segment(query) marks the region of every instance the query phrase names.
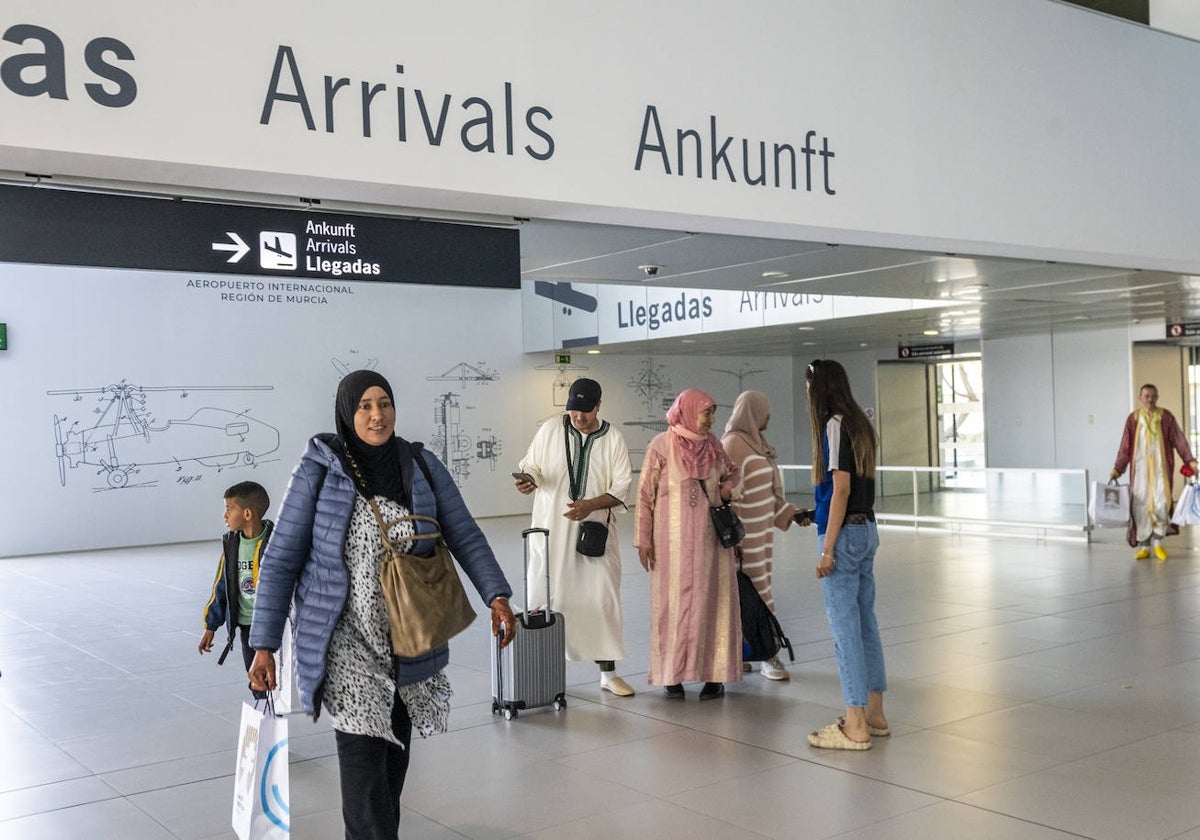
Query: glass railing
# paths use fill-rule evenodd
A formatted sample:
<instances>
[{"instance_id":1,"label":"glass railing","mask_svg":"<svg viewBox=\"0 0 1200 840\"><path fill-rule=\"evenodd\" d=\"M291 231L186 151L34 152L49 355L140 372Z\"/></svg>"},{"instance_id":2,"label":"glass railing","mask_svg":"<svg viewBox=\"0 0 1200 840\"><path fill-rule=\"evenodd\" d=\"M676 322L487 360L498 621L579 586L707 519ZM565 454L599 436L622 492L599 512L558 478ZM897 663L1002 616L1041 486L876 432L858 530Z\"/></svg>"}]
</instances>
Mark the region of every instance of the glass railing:
<instances>
[{"instance_id":1,"label":"glass railing","mask_svg":"<svg viewBox=\"0 0 1200 840\"><path fill-rule=\"evenodd\" d=\"M1088 470L1077 469L878 466L876 480L876 517L880 523L984 534L1017 534L1037 537L1088 540L1090 533L1088 514ZM799 507L813 507L813 490L809 465L781 465L786 496Z\"/></svg>"}]
</instances>

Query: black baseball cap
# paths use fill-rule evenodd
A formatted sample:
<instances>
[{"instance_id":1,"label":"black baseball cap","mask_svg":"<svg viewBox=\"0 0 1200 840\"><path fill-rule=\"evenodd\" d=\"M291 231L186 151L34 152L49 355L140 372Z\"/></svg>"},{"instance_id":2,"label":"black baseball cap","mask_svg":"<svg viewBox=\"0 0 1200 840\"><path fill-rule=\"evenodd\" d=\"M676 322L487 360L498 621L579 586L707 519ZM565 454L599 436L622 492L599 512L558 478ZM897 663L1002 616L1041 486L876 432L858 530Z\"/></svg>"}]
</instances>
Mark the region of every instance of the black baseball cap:
<instances>
[{"instance_id":1,"label":"black baseball cap","mask_svg":"<svg viewBox=\"0 0 1200 840\"><path fill-rule=\"evenodd\" d=\"M565 410L589 412L595 409L601 400L601 386L594 379L580 378L571 384Z\"/></svg>"}]
</instances>

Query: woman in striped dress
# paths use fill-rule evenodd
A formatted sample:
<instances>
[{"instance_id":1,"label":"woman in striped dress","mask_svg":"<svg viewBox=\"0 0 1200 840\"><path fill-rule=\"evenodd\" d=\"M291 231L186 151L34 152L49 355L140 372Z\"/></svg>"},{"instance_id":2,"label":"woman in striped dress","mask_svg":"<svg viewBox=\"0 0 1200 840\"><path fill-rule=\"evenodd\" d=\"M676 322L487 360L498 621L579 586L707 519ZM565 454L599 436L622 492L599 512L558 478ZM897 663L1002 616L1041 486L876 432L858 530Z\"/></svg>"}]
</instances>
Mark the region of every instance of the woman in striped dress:
<instances>
[{"instance_id":1,"label":"woman in striped dress","mask_svg":"<svg viewBox=\"0 0 1200 840\"><path fill-rule=\"evenodd\" d=\"M729 458L741 469L742 481L732 503L746 530L745 538L740 545L742 556L742 569L751 579L768 608L776 612L771 590L774 529L788 530L798 510L784 498L782 480L777 464L776 450L762 437L770 418L770 408L767 395L751 389L740 394L735 403L731 417L726 426L722 444ZM789 673L776 655L762 663L761 675L769 680L788 680Z\"/></svg>"}]
</instances>

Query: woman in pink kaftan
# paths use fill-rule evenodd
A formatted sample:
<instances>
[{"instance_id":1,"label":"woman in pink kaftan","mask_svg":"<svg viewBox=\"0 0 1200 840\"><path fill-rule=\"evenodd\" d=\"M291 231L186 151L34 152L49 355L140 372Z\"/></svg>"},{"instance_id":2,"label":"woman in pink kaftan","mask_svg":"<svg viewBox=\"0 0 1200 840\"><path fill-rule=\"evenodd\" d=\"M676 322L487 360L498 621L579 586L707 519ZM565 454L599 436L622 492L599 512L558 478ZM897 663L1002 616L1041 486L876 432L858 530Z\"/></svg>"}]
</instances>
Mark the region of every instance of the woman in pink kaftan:
<instances>
[{"instance_id":1,"label":"woman in pink kaftan","mask_svg":"<svg viewBox=\"0 0 1200 840\"><path fill-rule=\"evenodd\" d=\"M651 575L650 599L651 621L649 684L665 686L668 698L684 699L684 681L705 681L699 698L705 700L723 696L725 683L742 679L740 610L733 548L722 548L707 509L729 499L740 480L740 472L711 432L716 402L702 391L690 389L681 393L666 415L669 428L650 441L642 467L635 522L636 544L642 565Z\"/></svg>"}]
</instances>

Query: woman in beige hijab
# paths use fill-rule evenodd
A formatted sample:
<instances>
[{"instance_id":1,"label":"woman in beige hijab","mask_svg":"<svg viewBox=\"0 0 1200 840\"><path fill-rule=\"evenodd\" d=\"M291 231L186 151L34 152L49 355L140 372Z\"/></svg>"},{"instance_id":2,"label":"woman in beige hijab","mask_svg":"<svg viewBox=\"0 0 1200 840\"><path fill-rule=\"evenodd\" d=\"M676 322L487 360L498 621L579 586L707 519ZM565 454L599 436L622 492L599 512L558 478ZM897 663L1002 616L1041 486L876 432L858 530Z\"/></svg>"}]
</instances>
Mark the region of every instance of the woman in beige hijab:
<instances>
[{"instance_id":1,"label":"woman in beige hijab","mask_svg":"<svg viewBox=\"0 0 1200 840\"><path fill-rule=\"evenodd\" d=\"M762 437L770 418L769 400L764 393L751 390L738 395L731 417L726 426L722 444L730 459L741 468L742 484L732 503L746 530L746 535L740 546L742 554L742 569L751 579L766 605L774 612L775 608L771 590L774 529L787 530L797 515L797 509L784 498L782 480L777 464L776 450ZM762 663L761 674L769 680L788 680L789 673L776 655Z\"/></svg>"}]
</instances>

